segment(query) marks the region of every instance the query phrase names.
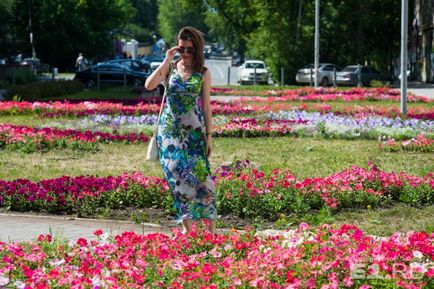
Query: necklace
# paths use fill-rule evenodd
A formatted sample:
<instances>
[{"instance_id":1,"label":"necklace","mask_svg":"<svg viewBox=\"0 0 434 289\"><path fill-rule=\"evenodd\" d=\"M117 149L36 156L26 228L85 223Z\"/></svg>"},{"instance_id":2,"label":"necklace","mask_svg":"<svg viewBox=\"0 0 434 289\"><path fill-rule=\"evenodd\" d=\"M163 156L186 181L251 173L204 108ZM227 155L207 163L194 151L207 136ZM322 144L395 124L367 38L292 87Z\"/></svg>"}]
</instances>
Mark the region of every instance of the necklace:
<instances>
[{"instance_id":1,"label":"necklace","mask_svg":"<svg viewBox=\"0 0 434 289\"><path fill-rule=\"evenodd\" d=\"M182 65L184 68L191 68L194 66L192 65L185 65L183 62Z\"/></svg>"}]
</instances>

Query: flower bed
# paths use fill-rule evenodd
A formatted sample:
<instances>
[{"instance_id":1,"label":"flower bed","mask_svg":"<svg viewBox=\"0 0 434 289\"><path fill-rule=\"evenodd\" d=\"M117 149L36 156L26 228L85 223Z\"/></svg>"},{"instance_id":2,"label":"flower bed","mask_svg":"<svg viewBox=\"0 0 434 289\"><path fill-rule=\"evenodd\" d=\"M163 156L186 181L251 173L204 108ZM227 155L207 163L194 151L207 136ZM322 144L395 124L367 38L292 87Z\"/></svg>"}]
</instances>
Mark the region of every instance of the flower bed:
<instances>
[{"instance_id":1,"label":"flower bed","mask_svg":"<svg viewBox=\"0 0 434 289\"><path fill-rule=\"evenodd\" d=\"M221 215L231 214L241 217L253 218L258 217L274 221L282 214L302 216L310 211L325 208L332 210L344 208L365 208L369 205L375 207L392 202L402 202L414 205L428 205L434 203L434 172L422 177L416 177L401 173L390 173L379 170L374 166L367 168L354 167L324 178L309 178L298 181L288 170L276 170L268 173L247 167L249 162L239 163L240 168L228 167L220 167L215 174L217 205ZM94 177L65 177L37 182L21 179L13 181L0 181L0 207L5 207L17 211L32 211L58 213L66 213L84 215L95 214L99 208L114 209L129 207L146 208L155 207L172 211L172 199L165 181L155 177L147 177L138 172L117 177L100 178Z\"/></svg>"},{"instance_id":2,"label":"flower bed","mask_svg":"<svg viewBox=\"0 0 434 289\"><path fill-rule=\"evenodd\" d=\"M141 103L134 105L124 105L121 103L97 102L83 102L79 103L57 102L18 102L8 101L6 102L0 102L0 115L37 114L41 117L51 117L70 116L83 117L97 114L112 115L134 115L138 116L148 114L154 114L158 113L159 105L153 104L145 104ZM254 115L260 113L286 111L294 109L325 113L333 113L337 115L357 115L362 113L390 117L396 117L401 115L398 106L357 106L333 107L332 105L324 103L308 103L304 102L298 105L276 102L272 101L266 105L260 103L252 104L246 104L241 101L235 101L227 103L212 101L212 109L214 115ZM434 120L434 107L412 107L408 109L407 117L421 119Z\"/></svg>"},{"instance_id":3,"label":"flower bed","mask_svg":"<svg viewBox=\"0 0 434 289\"><path fill-rule=\"evenodd\" d=\"M388 139L381 142L380 147L384 150L390 152L396 152L402 149L407 151L422 152L434 152L434 140L427 138L424 134L420 134L414 138L404 141L400 144L393 139Z\"/></svg>"},{"instance_id":4,"label":"flower bed","mask_svg":"<svg viewBox=\"0 0 434 289\"><path fill-rule=\"evenodd\" d=\"M124 105L121 103L99 102L91 102L85 101L80 103L58 102L21 102L7 101L5 102L0 102L0 115L12 115L36 113L42 117L48 117L71 116L82 117L96 114L115 115L133 115L158 114L160 106L156 104L148 104L140 103L133 105ZM214 114L250 114L253 112L251 108L240 103L223 103L215 101L211 101L212 109Z\"/></svg>"},{"instance_id":5,"label":"flower bed","mask_svg":"<svg viewBox=\"0 0 434 289\"><path fill-rule=\"evenodd\" d=\"M280 136L290 135L292 130L291 125L299 121L285 120L261 120L254 118L239 118L235 117L235 118L228 120L226 124L220 125L215 125L213 131L213 135L221 137L257 137Z\"/></svg>"},{"instance_id":6,"label":"flower bed","mask_svg":"<svg viewBox=\"0 0 434 289\"><path fill-rule=\"evenodd\" d=\"M293 110L291 111L281 111L278 113L271 112L267 114L267 119L291 121L295 123L292 127L292 134L301 135L321 136L326 138L341 139L377 139L381 137L400 139L409 139L423 133L434 139L434 120L404 119L399 117L391 118L362 113L354 116L338 115L331 113L310 112Z\"/></svg>"},{"instance_id":7,"label":"flower bed","mask_svg":"<svg viewBox=\"0 0 434 289\"><path fill-rule=\"evenodd\" d=\"M24 126L19 126L8 124L0 124L0 148L19 149L28 152L53 148L78 148L76 149L96 148L95 142L103 142L120 141L128 143L135 142L149 142L149 137L143 134L114 135L109 133L72 130L73 129L61 130L53 128L41 128L41 129Z\"/></svg>"},{"instance_id":8,"label":"flower bed","mask_svg":"<svg viewBox=\"0 0 434 289\"><path fill-rule=\"evenodd\" d=\"M158 116L154 114L150 114L138 116L124 115L117 116L111 115L104 115L96 114L80 119L65 120L59 121L44 122L43 127L48 127L63 130L73 129L83 131L102 132L117 135L124 135L141 133L145 135L151 136L156 126Z\"/></svg>"},{"instance_id":9,"label":"flower bed","mask_svg":"<svg viewBox=\"0 0 434 289\"><path fill-rule=\"evenodd\" d=\"M76 213L80 215L85 215L94 214L98 208L109 208L114 209L132 206L148 208L154 206L166 206L171 207L164 200L169 197L167 183L162 179L155 177L146 177L139 173L133 173L131 174L126 174L116 177L97 177L91 176L69 177L66 176L58 178L36 182L24 179L20 179L13 181L0 181L0 207L6 207L16 211L33 211L55 213Z\"/></svg>"},{"instance_id":10,"label":"flower bed","mask_svg":"<svg viewBox=\"0 0 434 289\"><path fill-rule=\"evenodd\" d=\"M372 101L389 100L399 102L400 100L400 91L396 89L386 88L353 88L345 90L330 88L317 88L305 87L305 88L286 90L268 90L262 91L240 90L225 88L212 88L210 92L214 95L227 95L252 96L242 100L246 101L265 102L288 101L306 101L310 102L315 101L325 102L334 101L343 101L347 102L354 101ZM407 101L410 102L424 102L422 103L434 102L434 100L424 96L416 96L408 92ZM258 95L262 97L254 97Z\"/></svg>"},{"instance_id":11,"label":"flower bed","mask_svg":"<svg viewBox=\"0 0 434 289\"><path fill-rule=\"evenodd\" d=\"M434 120L428 120L392 118L371 115L366 113L353 116L337 115L330 113L311 112L293 110L289 111L271 112L259 114L254 118L247 118L218 115L213 117L213 136L234 137L257 137L294 135L299 136L317 136L336 139L376 139L381 138L410 139L423 132L428 138L434 138ZM125 116L101 115L97 114L80 119L47 122L42 126L63 130L70 130L89 131L97 133L106 133L125 136L139 133L149 136L153 133L157 120L157 115Z\"/></svg>"},{"instance_id":12,"label":"flower bed","mask_svg":"<svg viewBox=\"0 0 434 289\"><path fill-rule=\"evenodd\" d=\"M339 229L324 225L313 228L303 222L297 229L284 232L281 236L258 237L249 232L242 234L235 231L230 234L213 236L198 229L186 236L175 230L173 238L162 234L141 235L130 231L110 238L99 229L94 232L98 240L87 240L83 238L68 243L52 239L51 235L40 235L37 240L13 244L0 242L0 286L23 288L167 288L175 289L184 288L210 289L215 288L273 288L277 289L292 288L357 288L361 289L378 288L432 288L434 284L434 235L423 232L410 232L379 239L365 234L353 225L342 225Z\"/></svg>"}]
</instances>

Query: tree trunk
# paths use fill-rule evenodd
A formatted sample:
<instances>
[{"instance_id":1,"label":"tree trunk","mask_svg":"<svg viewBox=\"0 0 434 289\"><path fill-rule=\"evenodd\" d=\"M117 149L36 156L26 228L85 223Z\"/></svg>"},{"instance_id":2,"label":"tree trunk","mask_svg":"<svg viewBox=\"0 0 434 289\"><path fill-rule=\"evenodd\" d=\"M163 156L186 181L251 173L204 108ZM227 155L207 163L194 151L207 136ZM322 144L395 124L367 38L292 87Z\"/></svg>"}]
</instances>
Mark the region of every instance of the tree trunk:
<instances>
[{"instance_id":1,"label":"tree trunk","mask_svg":"<svg viewBox=\"0 0 434 289\"><path fill-rule=\"evenodd\" d=\"M298 43L299 35L300 26L302 15L303 0L299 0L298 11L297 21L296 34L296 43Z\"/></svg>"},{"instance_id":2,"label":"tree trunk","mask_svg":"<svg viewBox=\"0 0 434 289\"><path fill-rule=\"evenodd\" d=\"M433 82L433 76L432 67L433 67L431 55L432 54L434 25L434 0L416 0L416 17L420 26L419 30L421 39L420 56L419 63L420 79L424 82Z\"/></svg>"}]
</instances>

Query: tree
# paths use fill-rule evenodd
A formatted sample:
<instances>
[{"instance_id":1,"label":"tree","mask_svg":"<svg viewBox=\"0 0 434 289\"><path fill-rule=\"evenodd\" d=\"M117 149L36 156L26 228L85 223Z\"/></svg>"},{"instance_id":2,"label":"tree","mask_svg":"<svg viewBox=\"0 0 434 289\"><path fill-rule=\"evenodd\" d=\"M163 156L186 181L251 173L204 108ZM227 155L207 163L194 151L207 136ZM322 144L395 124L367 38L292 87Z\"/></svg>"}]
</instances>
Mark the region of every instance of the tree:
<instances>
[{"instance_id":1,"label":"tree","mask_svg":"<svg viewBox=\"0 0 434 289\"><path fill-rule=\"evenodd\" d=\"M420 66L419 71L420 75L419 76L422 80L426 82L430 82L434 81L434 77L432 71L433 62L432 61L432 55L434 54L433 45L434 21L434 4L432 0L416 0L415 9L415 16L418 21L419 25L419 30L421 34L421 56L419 60Z\"/></svg>"},{"instance_id":2,"label":"tree","mask_svg":"<svg viewBox=\"0 0 434 289\"><path fill-rule=\"evenodd\" d=\"M159 8L158 20L159 26L159 31L165 40L169 45L174 45L175 41L176 35L181 28L185 26L192 26L207 34L208 28L204 21L204 15L199 11L189 10L190 6L181 0L158 0Z\"/></svg>"},{"instance_id":3,"label":"tree","mask_svg":"<svg viewBox=\"0 0 434 289\"><path fill-rule=\"evenodd\" d=\"M0 49L1 53L0 57L7 56L13 52L13 33L12 35L13 26L11 25L13 17L13 0L4 0L0 2Z\"/></svg>"},{"instance_id":4,"label":"tree","mask_svg":"<svg viewBox=\"0 0 434 289\"><path fill-rule=\"evenodd\" d=\"M87 58L103 58L111 53L112 47L112 36L110 32L122 26L133 16L134 10L127 0L32 0L32 18L34 39L37 56L43 61L61 68L72 67L79 52L83 52ZM14 7L14 19L13 24L16 28L17 45L21 46L23 52L30 54L30 43L22 40L28 39L29 32L28 23L28 0L16 0Z\"/></svg>"},{"instance_id":5,"label":"tree","mask_svg":"<svg viewBox=\"0 0 434 289\"><path fill-rule=\"evenodd\" d=\"M136 10L135 16L131 19L131 23L125 25L125 30L129 32L132 37L140 42L153 42L154 36L158 34L158 23L157 19L158 11L158 5L157 1L149 0L130 0L131 4Z\"/></svg>"}]
</instances>

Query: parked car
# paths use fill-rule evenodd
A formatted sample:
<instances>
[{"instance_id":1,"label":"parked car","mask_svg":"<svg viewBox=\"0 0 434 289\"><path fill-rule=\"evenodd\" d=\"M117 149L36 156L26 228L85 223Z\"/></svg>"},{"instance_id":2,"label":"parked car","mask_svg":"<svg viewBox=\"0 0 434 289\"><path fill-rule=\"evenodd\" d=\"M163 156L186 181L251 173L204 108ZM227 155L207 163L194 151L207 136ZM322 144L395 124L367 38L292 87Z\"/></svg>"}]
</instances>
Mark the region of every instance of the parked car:
<instances>
[{"instance_id":1,"label":"parked car","mask_svg":"<svg viewBox=\"0 0 434 289\"><path fill-rule=\"evenodd\" d=\"M407 80L409 78L411 74L411 70L407 69L406 73L407 77ZM401 75L402 75L400 71L398 78L400 81L401 79Z\"/></svg>"},{"instance_id":2,"label":"parked car","mask_svg":"<svg viewBox=\"0 0 434 289\"><path fill-rule=\"evenodd\" d=\"M361 82L363 86L369 86L372 80L379 80L383 81L388 80L387 76L381 73L374 68L365 66L357 65L349 65L344 68L341 72L337 73L336 78L336 83L339 85L357 86L359 81L358 78L359 69L361 69Z\"/></svg>"},{"instance_id":3,"label":"parked car","mask_svg":"<svg viewBox=\"0 0 434 289\"><path fill-rule=\"evenodd\" d=\"M211 55L211 45L205 45L204 48L204 55L205 59L208 59Z\"/></svg>"},{"instance_id":4,"label":"parked car","mask_svg":"<svg viewBox=\"0 0 434 289\"><path fill-rule=\"evenodd\" d=\"M126 66L130 69L134 71L145 72L150 72L150 63L146 61L145 63L144 61L137 59L117 59L113 60L110 60L105 63L114 64L118 64Z\"/></svg>"},{"instance_id":5,"label":"parked car","mask_svg":"<svg viewBox=\"0 0 434 289\"><path fill-rule=\"evenodd\" d=\"M21 65L28 65L32 66L32 69L37 73L48 73L50 69L50 66L47 64L39 62L41 61L37 58L24 58L21 63Z\"/></svg>"},{"instance_id":6,"label":"parked car","mask_svg":"<svg viewBox=\"0 0 434 289\"><path fill-rule=\"evenodd\" d=\"M134 71L125 66L118 64L114 64L104 63L102 64L98 64L84 70L77 72L74 79L82 82L89 88L97 86L98 74L101 83L124 84L124 77L126 78L127 84L132 84L135 86L143 86L146 80L149 75L149 73Z\"/></svg>"},{"instance_id":7,"label":"parked car","mask_svg":"<svg viewBox=\"0 0 434 289\"><path fill-rule=\"evenodd\" d=\"M248 84L248 83L253 84L255 79L256 79L256 83L261 84L268 84L269 73L264 62L257 60L248 60L241 65L238 69L238 73L237 77L238 81L241 85ZM256 77L255 76L255 67L256 69Z\"/></svg>"},{"instance_id":8,"label":"parked car","mask_svg":"<svg viewBox=\"0 0 434 289\"><path fill-rule=\"evenodd\" d=\"M330 63L319 63L318 70L319 74L318 79L320 85L326 87L333 84L334 71L338 72L342 70L340 67L334 64ZM300 69L299 69L296 75L296 82L304 84L314 82L314 64L309 64Z\"/></svg>"},{"instance_id":9,"label":"parked car","mask_svg":"<svg viewBox=\"0 0 434 289\"><path fill-rule=\"evenodd\" d=\"M239 53L235 53L232 55L232 59L231 64L233 66L238 66L242 65L243 61L242 57L239 55L237 54Z\"/></svg>"},{"instance_id":10,"label":"parked car","mask_svg":"<svg viewBox=\"0 0 434 289\"><path fill-rule=\"evenodd\" d=\"M151 57L153 58L149 58L150 64L150 71L152 72L158 68L162 63L164 60L164 58L160 57Z\"/></svg>"}]
</instances>

